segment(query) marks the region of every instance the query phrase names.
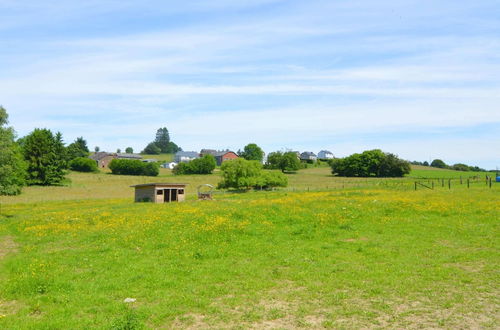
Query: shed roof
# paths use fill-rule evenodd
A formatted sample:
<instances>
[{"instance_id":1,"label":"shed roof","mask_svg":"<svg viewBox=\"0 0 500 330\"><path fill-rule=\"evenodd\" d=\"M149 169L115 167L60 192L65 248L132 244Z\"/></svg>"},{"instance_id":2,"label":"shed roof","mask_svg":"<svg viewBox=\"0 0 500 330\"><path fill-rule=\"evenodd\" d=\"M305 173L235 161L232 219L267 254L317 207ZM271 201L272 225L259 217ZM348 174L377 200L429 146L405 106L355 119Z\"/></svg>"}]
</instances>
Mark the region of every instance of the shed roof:
<instances>
[{"instance_id":1,"label":"shed roof","mask_svg":"<svg viewBox=\"0 0 500 330\"><path fill-rule=\"evenodd\" d=\"M188 185L184 183L147 183L145 184L132 185L131 187L145 187L149 186L160 187L180 187L182 188Z\"/></svg>"},{"instance_id":2,"label":"shed roof","mask_svg":"<svg viewBox=\"0 0 500 330\"><path fill-rule=\"evenodd\" d=\"M237 155L236 153L232 151L227 150L225 151L220 151L215 154L215 157L220 157L225 155L229 153L233 153L233 154Z\"/></svg>"},{"instance_id":3,"label":"shed roof","mask_svg":"<svg viewBox=\"0 0 500 330\"><path fill-rule=\"evenodd\" d=\"M126 153L118 153L116 154L118 158L123 158L138 159L142 159L142 156L138 154Z\"/></svg>"},{"instance_id":4,"label":"shed roof","mask_svg":"<svg viewBox=\"0 0 500 330\"><path fill-rule=\"evenodd\" d=\"M89 156L89 158L97 161L109 156L113 156L114 155L113 153L103 152L98 152Z\"/></svg>"}]
</instances>

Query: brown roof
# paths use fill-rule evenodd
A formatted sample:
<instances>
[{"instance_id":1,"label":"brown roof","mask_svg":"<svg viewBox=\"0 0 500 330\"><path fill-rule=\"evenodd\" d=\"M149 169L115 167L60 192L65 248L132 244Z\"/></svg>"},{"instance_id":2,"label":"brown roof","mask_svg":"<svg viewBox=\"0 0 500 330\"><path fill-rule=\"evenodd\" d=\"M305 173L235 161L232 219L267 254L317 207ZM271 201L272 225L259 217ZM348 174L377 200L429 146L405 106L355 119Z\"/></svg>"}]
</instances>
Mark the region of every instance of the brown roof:
<instances>
[{"instance_id":1,"label":"brown roof","mask_svg":"<svg viewBox=\"0 0 500 330\"><path fill-rule=\"evenodd\" d=\"M145 184L132 185L131 187L142 187L153 186L174 187L184 187L188 185L184 183L147 183Z\"/></svg>"}]
</instances>

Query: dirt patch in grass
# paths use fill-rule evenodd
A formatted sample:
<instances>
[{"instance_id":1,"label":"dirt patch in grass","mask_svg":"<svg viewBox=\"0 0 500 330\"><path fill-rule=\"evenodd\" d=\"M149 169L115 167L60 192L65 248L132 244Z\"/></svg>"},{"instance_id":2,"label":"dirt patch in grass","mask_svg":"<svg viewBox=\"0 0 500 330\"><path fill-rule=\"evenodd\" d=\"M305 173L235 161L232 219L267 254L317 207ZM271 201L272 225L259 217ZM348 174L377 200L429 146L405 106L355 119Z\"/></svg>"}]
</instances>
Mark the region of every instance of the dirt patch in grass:
<instances>
[{"instance_id":1,"label":"dirt patch in grass","mask_svg":"<svg viewBox=\"0 0 500 330\"><path fill-rule=\"evenodd\" d=\"M351 238L343 240L343 242L351 242L364 241L368 241L368 238L362 237L358 238Z\"/></svg>"},{"instance_id":2,"label":"dirt patch in grass","mask_svg":"<svg viewBox=\"0 0 500 330\"><path fill-rule=\"evenodd\" d=\"M205 322L206 316L204 315L193 313L189 313L179 317L175 319L173 323L165 328L174 329L207 329L212 328Z\"/></svg>"},{"instance_id":3,"label":"dirt patch in grass","mask_svg":"<svg viewBox=\"0 0 500 330\"><path fill-rule=\"evenodd\" d=\"M456 268L466 272L474 273L479 272L485 267L484 263L480 262L463 262L461 263L455 263L443 264L445 265L443 266Z\"/></svg>"},{"instance_id":4,"label":"dirt patch in grass","mask_svg":"<svg viewBox=\"0 0 500 330\"><path fill-rule=\"evenodd\" d=\"M211 305L216 312L210 315L206 315L191 313L185 314L175 319L173 323L169 325L170 328L197 329L287 329L308 328L315 329L324 328L324 324L326 320L326 314L324 310L320 308L318 302L309 301L308 304L318 305L318 308L313 308L314 312L310 313L301 311L302 304L300 296L294 296L306 288L294 286L291 281L283 281L278 287L268 291L255 300L251 298L245 299L246 303L242 304L235 304L234 300L239 298L232 295L228 295L214 299Z\"/></svg>"},{"instance_id":5,"label":"dirt patch in grass","mask_svg":"<svg viewBox=\"0 0 500 330\"><path fill-rule=\"evenodd\" d=\"M9 254L12 254L18 252L18 245L13 239L11 236L5 236L0 238L0 260L2 259Z\"/></svg>"},{"instance_id":6,"label":"dirt patch in grass","mask_svg":"<svg viewBox=\"0 0 500 330\"><path fill-rule=\"evenodd\" d=\"M443 305L437 306L425 297L415 300L394 299L390 301L386 299L379 301L377 299L367 300L357 298L349 300L347 303L359 306L365 313L374 315L374 317L366 318L360 315L354 315L350 318L335 319L332 324L336 327L361 328L371 328L375 327L401 329L420 329L424 328L429 329L443 328L456 329L469 329L498 328L500 323L500 309L494 294L487 294L483 298L475 297L474 301L475 308L469 308L469 302L455 303L447 306ZM381 310L376 307L380 303L387 304L387 309Z\"/></svg>"},{"instance_id":7,"label":"dirt patch in grass","mask_svg":"<svg viewBox=\"0 0 500 330\"><path fill-rule=\"evenodd\" d=\"M24 307L21 303L15 300L8 301L4 301L0 300L0 318L9 315L16 314L20 309Z\"/></svg>"}]
</instances>

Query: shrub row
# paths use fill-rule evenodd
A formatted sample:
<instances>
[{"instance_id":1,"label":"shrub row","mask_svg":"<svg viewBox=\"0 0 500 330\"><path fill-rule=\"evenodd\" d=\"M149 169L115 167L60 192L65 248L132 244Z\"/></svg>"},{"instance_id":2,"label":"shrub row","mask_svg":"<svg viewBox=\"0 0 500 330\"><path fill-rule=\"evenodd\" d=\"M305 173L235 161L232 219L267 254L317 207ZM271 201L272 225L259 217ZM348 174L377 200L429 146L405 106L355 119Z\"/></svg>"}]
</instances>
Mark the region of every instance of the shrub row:
<instances>
[{"instance_id":1,"label":"shrub row","mask_svg":"<svg viewBox=\"0 0 500 330\"><path fill-rule=\"evenodd\" d=\"M70 169L74 171L85 172L98 172L97 164L96 161L89 158L83 157L78 157L70 161L69 165Z\"/></svg>"},{"instance_id":2,"label":"shrub row","mask_svg":"<svg viewBox=\"0 0 500 330\"><path fill-rule=\"evenodd\" d=\"M110 162L109 167L113 174L128 175L156 176L159 174L159 165L156 163L146 163L139 160L119 159L114 159Z\"/></svg>"},{"instance_id":3,"label":"shrub row","mask_svg":"<svg viewBox=\"0 0 500 330\"><path fill-rule=\"evenodd\" d=\"M221 167L222 175L222 181L218 184L218 188L248 189L253 188L257 189L259 188L286 187L288 183L287 177L283 173L262 170L262 164L257 161L249 161L242 158L238 158L230 161L224 162Z\"/></svg>"},{"instance_id":4,"label":"shrub row","mask_svg":"<svg viewBox=\"0 0 500 330\"><path fill-rule=\"evenodd\" d=\"M395 155L390 153L385 153L380 150L377 149L366 151L360 154L356 153L344 158L335 159L331 161L332 174L347 177L401 177L410 172L410 165L407 161L400 159Z\"/></svg>"},{"instance_id":5,"label":"shrub row","mask_svg":"<svg viewBox=\"0 0 500 330\"><path fill-rule=\"evenodd\" d=\"M214 156L210 155L205 155L203 158L195 159L187 163L179 163L173 170L174 175L194 174L211 174L214 169L215 169L216 165L216 161Z\"/></svg>"}]
</instances>

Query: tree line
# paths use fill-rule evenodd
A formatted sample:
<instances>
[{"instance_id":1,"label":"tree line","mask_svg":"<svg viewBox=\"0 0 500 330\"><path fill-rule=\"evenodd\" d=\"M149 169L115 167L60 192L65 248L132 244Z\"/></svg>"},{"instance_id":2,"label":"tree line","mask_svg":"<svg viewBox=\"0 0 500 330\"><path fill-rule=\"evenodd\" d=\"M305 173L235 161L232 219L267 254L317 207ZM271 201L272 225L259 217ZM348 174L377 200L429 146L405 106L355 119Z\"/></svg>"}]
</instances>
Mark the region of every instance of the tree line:
<instances>
[{"instance_id":1,"label":"tree line","mask_svg":"<svg viewBox=\"0 0 500 330\"><path fill-rule=\"evenodd\" d=\"M451 165L446 164L443 160L439 159L434 159L430 164L426 161L422 162L416 161L412 161L411 164L416 165L424 166L428 166L437 168L448 169L459 171L467 171L484 172L488 171L486 169L478 167L479 166L470 166L462 163L458 163Z\"/></svg>"},{"instance_id":2,"label":"tree line","mask_svg":"<svg viewBox=\"0 0 500 330\"><path fill-rule=\"evenodd\" d=\"M64 145L62 134L58 132L54 133L47 129L35 129L28 135L16 140L16 135L14 129L8 126L8 115L6 109L0 106L0 194L9 195L19 194L23 186L30 185L54 185L61 184L65 177L66 171L74 166L84 166L83 163L92 164L97 168L94 161L87 159L89 152L86 141L81 136L68 146Z\"/></svg>"}]
</instances>

